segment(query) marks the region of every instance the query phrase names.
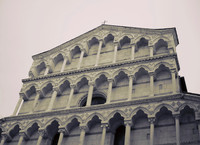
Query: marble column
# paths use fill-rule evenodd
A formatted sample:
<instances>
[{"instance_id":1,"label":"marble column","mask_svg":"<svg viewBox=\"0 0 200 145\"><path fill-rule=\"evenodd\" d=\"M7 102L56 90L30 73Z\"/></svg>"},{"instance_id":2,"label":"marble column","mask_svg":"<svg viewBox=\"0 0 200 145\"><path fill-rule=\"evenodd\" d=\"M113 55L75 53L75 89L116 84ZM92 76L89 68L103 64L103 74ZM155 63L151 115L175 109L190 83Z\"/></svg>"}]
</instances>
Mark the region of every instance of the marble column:
<instances>
[{"instance_id":1,"label":"marble column","mask_svg":"<svg viewBox=\"0 0 200 145\"><path fill-rule=\"evenodd\" d=\"M114 54L113 63L115 63L117 58L117 54L118 46L118 42L114 42Z\"/></svg>"},{"instance_id":2,"label":"marble column","mask_svg":"<svg viewBox=\"0 0 200 145\"><path fill-rule=\"evenodd\" d=\"M125 120L124 123L126 127L125 130L125 144L123 145L130 145L130 141L131 137L130 139L131 134L131 130L132 120Z\"/></svg>"},{"instance_id":3,"label":"marble column","mask_svg":"<svg viewBox=\"0 0 200 145\"><path fill-rule=\"evenodd\" d=\"M23 101L23 97L24 98L27 96L23 93L20 93L20 97L16 105L15 109L13 113L13 116L17 115L18 109L19 111L20 106Z\"/></svg>"},{"instance_id":4,"label":"marble column","mask_svg":"<svg viewBox=\"0 0 200 145\"><path fill-rule=\"evenodd\" d=\"M65 56L63 62L60 72L63 72L65 68L68 58Z\"/></svg>"},{"instance_id":5,"label":"marble column","mask_svg":"<svg viewBox=\"0 0 200 145\"><path fill-rule=\"evenodd\" d=\"M24 139L28 139L29 138L26 132L24 131L20 131L19 133L20 139L19 137L18 144L16 145L21 145L24 140Z\"/></svg>"},{"instance_id":6,"label":"marble column","mask_svg":"<svg viewBox=\"0 0 200 145\"><path fill-rule=\"evenodd\" d=\"M151 97L154 96L154 73L152 72L149 73L150 79L150 95Z\"/></svg>"},{"instance_id":7,"label":"marble column","mask_svg":"<svg viewBox=\"0 0 200 145\"><path fill-rule=\"evenodd\" d=\"M47 75L49 73L50 69L50 65L46 65L46 69L44 73L44 75Z\"/></svg>"},{"instance_id":8,"label":"marble column","mask_svg":"<svg viewBox=\"0 0 200 145\"><path fill-rule=\"evenodd\" d=\"M81 52L79 62L77 68L78 69L80 69L82 62L85 51L84 49L81 49Z\"/></svg>"},{"instance_id":9,"label":"marble column","mask_svg":"<svg viewBox=\"0 0 200 145\"><path fill-rule=\"evenodd\" d=\"M42 94L42 93L39 89L38 91L37 89L36 94L33 104L32 108L31 113L35 111L34 110L37 104L39 99Z\"/></svg>"},{"instance_id":10,"label":"marble column","mask_svg":"<svg viewBox=\"0 0 200 145\"><path fill-rule=\"evenodd\" d=\"M60 133L58 143L57 145L61 145L62 143L63 138L66 133L67 135L67 130L63 127L64 128L59 128L58 132Z\"/></svg>"},{"instance_id":11,"label":"marble column","mask_svg":"<svg viewBox=\"0 0 200 145\"><path fill-rule=\"evenodd\" d=\"M11 140L11 138L8 134L4 133L2 133L2 135L0 136L2 136L0 145L4 145L7 139L8 141L9 137Z\"/></svg>"},{"instance_id":12,"label":"marble column","mask_svg":"<svg viewBox=\"0 0 200 145\"><path fill-rule=\"evenodd\" d=\"M98 66L100 55L101 50L103 42L103 40L99 40L99 46L98 50L97 55L95 66Z\"/></svg>"},{"instance_id":13,"label":"marble column","mask_svg":"<svg viewBox=\"0 0 200 145\"><path fill-rule=\"evenodd\" d=\"M108 86L107 97L106 104L109 103L110 103L112 92L112 85L114 80L112 79L108 79Z\"/></svg>"},{"instance_id":14,"label":"marble column","mask_svg":"<svg viewBox=\"0 0 200 145\"><path fill-rule=\"evenodd\" d=\"M176 85L176 70L172 69L174 70L171 70L172 84L172 92L175 93L176 93L177 86Z\"/></svg>"},{"instance_id":15,"label":"marble column","mask_svg":"<svg viewBox=\"0 0 200 145\"><path fill-rule=\"evenodd\" d=\"M106 131L108 127L108 123L103 123L101 124L102 130L101 143L101 145L104 145L105 144L106 132Z\"/></svg>"},{"instance_id":16,"label":"marble column","mask_svg":"<svg viewBox=\"0 0 200 145\"><path fill-rule=\"evenodd\" d=\"M38 130L39 136L37 142L37 144L35 145L40 145L42 141L43 137L47 137L47 130L45 129L40 129Z\"/></svg>"},{"instance_id":17,"label":"marble column","mask_svg":"<svg viewBox=\"0 0 200 145\"><path fill-rule=\"evenodd\" d=\"M153 57L153 46L149 46L150 48L150 57Z\"/></svg>"},{"instance_id":18,"label":"marble column","mask_svg":"<svg viewBox=\"0 0 200 145\"><path fill-rule=\"evenodd\" d=\"M53 93L48 107L47 111L51 111L53 107L53 105L58 93L60 92L59 89L60 88L53 88Z\"/></svg>"},{"instance_id":19,"label":"marble column","mask_svg":"<svg viewBox=\"0 0 200 145\"><path fill-rule=\"evenodd\" d=\"M88 127L86 126L82 126L81 124L80 128L81 132L80 133L80 138L79 145L84 145L85 135L85 134L88 129Z\"/></svg>"},{"instance_id":20,"label":"marble column","mask_svg":"<svg viewBox=\"0 0 200 145\"><path fill-rule=\"evenodd\" d=\"M132 45L131 49L132 47L131 52L131 60L134 60L135 56L135 44L132 44Z\"/></svg>"},{"instance_id":21,"label":"marble column","mask_svg":"<svg viewBox=\"0 0 200 145\"><path fill-rule=\"evenodd\" d=\"M148 120L150 124L150 145L154 145L154 125L155 119L153 116L152 118L148 118Z\"/></svg>"},{"instance_id":22,"label":"marble column","mask_svg":"<svg viewBox=\"0 0 200 145\"><path fill-rule=\"evenodd\" d=\"M91 106L92 99L93 91L95 83L96 82L90 82L88 83L89 85L89 89L88 93L87 102L86 106Z\"/></svg>"},{"instance_id":23,"label":"marble column","mask_svg":"<svg viewBox=\"0 0 200 145\"><path fill-rule=\"evenodd\" d=\"M132 94L133 84L133 75L130 75L129 78L129 87L128 96L128 100L129 102L132 98Z\"/></svg>"},{"instance_id":24,"label":"marble column","mask_svg":"<svg viewBox=\"0 0 200 145\"><path fill-rule=\"evenodd\" d=\"M176 133L176 145L180 145L180 128L179 115L177 114L178 115L174 115L175 119L175 123Z\"/></svg>"},{"instance_id":25,"label":"marble column","mask_svg":"<svg viewBox=\"0 0 200 145\"><path fill-rule=\"evenodd\" d=\"M70 93L69 98L67 104L66 109L69 109L70 108L71 100L72 100L75 88L75 85L70 85L71 90Z\"/></svg>"}]
</instances>

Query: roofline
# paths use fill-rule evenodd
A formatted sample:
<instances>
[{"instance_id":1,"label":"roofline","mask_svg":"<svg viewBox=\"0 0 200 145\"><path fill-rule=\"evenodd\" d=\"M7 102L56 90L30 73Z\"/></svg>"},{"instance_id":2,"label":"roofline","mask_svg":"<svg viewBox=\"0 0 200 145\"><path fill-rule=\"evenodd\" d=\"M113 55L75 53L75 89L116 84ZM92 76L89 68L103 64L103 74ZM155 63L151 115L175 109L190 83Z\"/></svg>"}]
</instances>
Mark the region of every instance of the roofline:
<instances>
[{"instance_id":1,"label":"roofline","mask_svg":"<svg viewBox=\"0 0 200 145\"><path fill-rule=\"evenodd\" d=\"M151 28L141 28L137 27L125 26L113 25L103 24L93 29L78 36L59 45L49 50L37 54L32 56L33 60L37 59L37 57L43 54L50 52L55 49L63 48L62 46L66 45L71 42L81 37L83 37L83 35L85 35L89 33L98 29L102 29L100 28L105 29L103 28L109 29L107 28L112 27L116 28L116 27L120 28L124 28L127 29L125 28L132 29L149 31L152 30L160 31L169 30L173 30L173 32L172 32L175 38L174 37L176 47L179 43L177 32L175 27L167 28L157 28L159 29L155 28L157 29Z\"/></svg>"}]
</instances>

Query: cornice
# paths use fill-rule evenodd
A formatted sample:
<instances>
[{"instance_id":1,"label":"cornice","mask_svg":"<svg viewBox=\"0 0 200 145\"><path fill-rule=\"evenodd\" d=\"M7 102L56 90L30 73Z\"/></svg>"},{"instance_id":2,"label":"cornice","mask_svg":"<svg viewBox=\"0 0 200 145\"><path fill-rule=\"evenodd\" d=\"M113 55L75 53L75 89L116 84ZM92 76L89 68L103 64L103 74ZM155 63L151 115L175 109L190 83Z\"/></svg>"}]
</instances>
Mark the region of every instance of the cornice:
<instances>
[{"instance_id":1,"label":"cornice","mask_svg":"<svg viewBox=\"0 0 200 145\"><path fill-rule=\"evenodd\" d=\"M162 55L158 56L150 57L139 59L131 60L127 61L119 62L113 64L109 64L97 66L88 67L79 69L80 70L73 70L65 72L52 74L49 74L45 76L42 76L31 78L22 79L22 81L23 83L33 81L45 79L58 77L63 76L74 74L77 74L85 72L101 70L102 69L114 68L119 66L126 65L141 63L145 62L149 62L154 61L160 59L164 59L172 57L176 59L176 63L177 63L178 70L180 69L179 67L178 58L177 60L177 55L175 52L174 54Z\"/></svg>"},{"instance_id":2,"label":"cornice","mask_svg":"<svg viewBox=\"0 0 200 145\"><path fill-rule=\"evenodd\" d=\"M14 116L6 117L5 116L4 121L14 121L26 119L30 119L47 117L57 115L65 115L73 113L84 113L90 111L100 110L104 110L112 108L124 107L128 107L132 105L138 105L154 103L156 102L156 103L164 101L175 100L184 99L183 96L183 94L173 94L171 95L160 96L145 98L141 98L137 100L126 101L113 103L109 104L104 104L87 107L78 107L65 110L57 110L49 112L44 112L33 114L29 114ZM200 102L200 98L198 98L199 103Z\"/></svg>"}]
</instances>

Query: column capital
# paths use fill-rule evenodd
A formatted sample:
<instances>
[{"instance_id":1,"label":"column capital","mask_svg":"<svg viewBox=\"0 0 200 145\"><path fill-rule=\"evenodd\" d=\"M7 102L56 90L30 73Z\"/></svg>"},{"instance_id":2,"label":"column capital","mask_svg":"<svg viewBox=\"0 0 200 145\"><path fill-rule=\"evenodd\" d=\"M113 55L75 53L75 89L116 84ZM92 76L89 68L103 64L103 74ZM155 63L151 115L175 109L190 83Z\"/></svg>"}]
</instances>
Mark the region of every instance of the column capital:
<instances>
[{"instance_id":1,"label":"column capital","mask_svg":"<svg viewBox=\"0 0 200 145\"><path fill-rule=\"evenodd\" d=\"M156 119L154 118L156 117L150 117L149 119L148 117L148 121L150 124L154 124Z\"/></svg>"},{"instance_id":2,"label":"column capital","mask_svg":"<svg viewBox=\"0 0 200 145\"><path fill-rule=\"evenodd\" d=\"M22 98L24 100L28 100L28 96L23 92L20 92L19 94L21 99Z\"/></svg>"},{"instance_id":3,"label":"column capital","mask_svg":"<svg viewBox=\"0 0 200 145\"><path fill-rule=\"evenodd\" d=\"M88 81L88 85L90 86L94 86L95 88L95 82L93 81Z\"/></svg>"},{"instance_id":4,"label":"column capital","mask_svg":"<svg viewBox=\"0 0 200 145\"><path fill-rule=\"evenodd\" d=\"M108 78L107 81L110 82L114 83L114 79L112 78Z\"/></svg>"},{"instance_id":5,"label":"column capital","mask_svg":"<svg viewBox=\"0 0 200 145\"><path fill-rule=\"evenodd\" d=\"M127 125L131 126L132 124L132 120L128 119L129 120L124 120L124 124Z\"/></svg>"},{"instance_id":6,"label":"column capital","mask_svg":"<svg viewBox=\"0 0 200 145\"><path fill-rule=\"evenodd\" d=\"M41 137L46 138L48 137L48 133L46 129L42 128L38 129L39 136L43 136Z\"/></svg>"},{"instance_id":7,"label":"column capital","mask_svg":"<svg viewBox=\"0 0 200 145\"><path fill-rule=\"evenodd\" d=\"M89 131L89 127L88 126L84 124L80 124L79 128L81 129L79 130L85 130L83 131L87 132Z\"/></svg>"},{"instance_id":8,"label":"column capital","mask_svg":"<svg viewBox=\"0 0 200 145\"><path fill-rule=\"evenodd\" d=\"M59 87L53 87L53 91L56 91L58 93L56 94L61 94L61 91Z\"/></svg>"},{"instance_id":9,"label":"column capital","mask_svg":"<svg viewBox=\"0 0 200 145\"><path fill-rule=\"evenodd\" d=\"M64 135L68 135L69 133L69 131L64 127L59 127L58 132L61 133L61 131Z\"/></svg>"},{"instance_id":10,"label":"column capital","mask_svg":"<svg viewBox=\"0 0 200 145\"><path fill-rule=\"evenodd\" d=\"M8 132L2 132L1 137L2 135L2 139L4 139L6 141L11 141L12 139L12 138L9 134Z\"/></svg>"},{"instance_id":11,"label":"column capital","mask_svg":"<svg viewBox=\"0 0 200 145\"><path fill-rule=\"evenodd\" d=\"M135 79L135 75L134 74L130 74L128 75L129 79L131 79L129 78Z\"/></svg>"},{"instance_id":12,"label":"column capital","mask_svg":"<svg viewBox=\"0 0 200 145\"><path fill-rule=\"evenodd\" d=\"M149 72L149 76L154 76L155 73L153 72Z\"/></svg>"},{"instance_id":13,"label":"column capital","mask_svg":"<svg viewBox=\"0 0 200 145\"><path fill-rule=\"evenodd\" d=\"M173 69L170 69L171 73L175 73L176 75L177 72L175 68L171 68Z\"/></svg>"},{"instance_id":14,"label":"column capital","mask_svg":"<svg viewBox=\"0 0 200 145\"><path fill-rule=\"evenodd\" d=\"M70 84L70 88L73 89L71 88L75 89L76 88L76 84Z\"/></svg>"},{"instance_id":15,"label":"column capital","mask_svg":"<svg viewBox=\"0 0 200 145\"><path fill-rule=\"evenodd\" d=\"M174 118L179 119L180 115L180 113L176 113L172 114Z\"/></svg>"},{"instance_id":16,"label":"column capital","mask_svg":"<svg viewBox=\"0 0 200 145\"><path fill-rule=\"evenodd\" d=\"M107 122L101 122L101 127L104 128L109 128L109 123Z\"/></svg>"},{"instance_id":17,"label":"column capital","mask_svg":"<svg viewBox=\"0 0 200 145\"><path fill-rule=\"evenodd\" d=\"M25 130L20 130L19 132L19 136L23 136L24 139L28 140L30 137Z\"/></svg>"}]
</instances>

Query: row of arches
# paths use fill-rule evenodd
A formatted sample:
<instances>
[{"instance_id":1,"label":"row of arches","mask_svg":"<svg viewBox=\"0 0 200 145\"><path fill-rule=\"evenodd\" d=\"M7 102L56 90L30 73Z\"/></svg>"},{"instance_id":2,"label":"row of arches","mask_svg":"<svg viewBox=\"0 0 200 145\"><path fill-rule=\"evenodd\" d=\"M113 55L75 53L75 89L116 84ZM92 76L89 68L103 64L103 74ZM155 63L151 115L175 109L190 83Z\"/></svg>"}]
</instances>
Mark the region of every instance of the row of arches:
<instances>
[{"instance_id":1,"label":"row of arches","mask_svg":"<svg viewBox=\"0 0 200 145\"><path fill-rule=\"evenodd\" d=\"M37 64L35 68L32 68L29 75L33 77L35 77L39 75L45 75L49 73L54 73L66 71L88 66L97 66L99 62L100 63L102 64L111 63L118 61L130 60L137 58L151 56L159 54L164 54L173 53L172 49L172 46L168 46L170 42L167 38L163 38L165 37L158 39L155 40L158 41L153 44L152 45L149 41L150 38L146 37L142 37L135 42L132 42L130 36L125 36L121 38L117 43L112 34L108 34L104 39L99 40L95 37L91 38L85 46L78 44L71 48L67 53L62 51L52 56L51 57L49 61L42 61ZM118 53L114 52L118 50Z\"/></svg>"},{"instance_id":2,"label":"row of arches","mask_svg":"<svg viewBox=\"0 0 200 145\"><path fill-rule=\"evenodd\" d=\"M155 117L151 117L142 110L138 109L138 111L130 118L127 124L127 118L125 118L121 112L117 112L105 120L104 120L100 114L95 114L89 117L85 123L80 117L76 116L69 118L63 125L59 120L55 119L48 122L45 126L41 126L39 122L33 122L30 124L23 130L29 137L28 141L37 143L39 136L38 132L41 128L46 131L48 136L45 137L43 136L42 144L51 144L53 145L58 143L60 132L59 130L65 130L65 137L61 140L67 144L79 144L81 136L81 130L84 129L85 131L85 138L82 143L89 145L93 143L94 139L100 143L102 135L102 127L108 127L106 132L106 136L104 141L112 145L124 145L125 139L125 134L128 124L130 124L130 133L131 137L130 141L130 145L149 144L150 140L150 134L151 130L150 126L153 118L154 132L154 144L176 144L176 133L177 125L175 119L178 116L174 114L166 107L164 105L155 115ZM195 119L195 110L186 105L180 112L178 115L180 128L180 143L199 143L198 125ZM20 125L16 124L8 131L9 136L11 137L12 141L17 141L17 137L19 140L19 133L21 129Z\"/></svg>"},{"instance_id":3,"label":"row of arches","mask_svg":"<svg viewBox=\"0 0 200 145\"><path fill-rule=\"evenodd\" d=\"M35 107L38 112L45 109L43 104L47 104L51 101L54 91L58 92L57 93L57 98L54 103L53 109L62 109L66 107L68 108L73 107L86 106L89 98L89 92L91 95L91 102L87 105L95 105L113 102L113 101L130 100L134 98L141 97L147 97L151 95L157 95L169 93L172 93L173 91L173 83L176 83L173 78L174 76L169 68L162 64L158 68L153 75L143 68L141 68L133 75L128 75L126 71L121 70L111 79L104 73L98 75L95 80L91 80L86 76L82 76L82 78L78 78L75 84L70 83L70 81L66 80L59 84L61 85L54 86L54 83L52 82L45 83L40 90L34 85L27 88L24 92L27 101L23 103L21 110L29 110L26 106L30 106L32 101L33 110ZM33 103L36 98L41 100L36 100L38 103ZM72 106L66 106L70 104ZM91 91L91 86L93 87Z\"/></svg>"}]
</instances>

